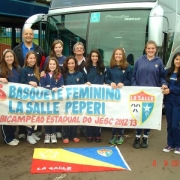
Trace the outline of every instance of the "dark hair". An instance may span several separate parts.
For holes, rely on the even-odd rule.
[[[118,48],[114,49],[114,50],[111,57],[110,64],[110,68],[112,68],[116,66],[117,64],[116,60],[115,59],[115,54],[117,50],[120,50],[122,53],[122,61],[121,59],[119,66],[118,64],[119,68],[126,69],[128,67],[129,63],[127,61],[124,48]]]
[[[44,73],[49,73],[49,71],[50,73],[49,64],[51,60],[55,61],[56,65],[56,69],[54,71],[52,76],[54,79],[58,79],[61,74],[61,73],[58,61],[57,60],[55,57],[49,57],[49,59],[44,71],[46,72]]]
[[[168,83],[170,80],[170,78],[173,73],[175,69],[175,65],[174,62],[177,56],[180,56],[180,52],[176,52],[178,53],[175,53],[172,59],[171,66],[168,70],[166,81],[167,80]],[[180,69],[179,67],[177,74],[177,81],[179,81],[180,79]]]
[[[98,59],[96,67],[98,75],[99,74],[104,73],[105,67],[103,63],[101,55],[99,51],[100,50],[95,49],[91,50],[91,51],[88,57],[88,59],[86,65],[86,69],[88,73],[90,70],[91,65],[92,67],[92,62],[91,57],[93,53],[96,53],[98,55]]]
[[[37,64],[37,56],[35,52],[34,51],[31,51],[27,52],[24,63],[24,66],[22,67],[26,67],[29,66],[27,60],[31,54],[34,54],[36,59],[36,62],[34,66],[33,67],[35,76],[38,80],[39,81],[40,80],[39,69],[39,68]]]
[[[63,42],[60,40],[56,40],[52,43],[51,47],[50,56],[52,57],[56,57],[56,53],[55,53],[54,49],[57,44],[61,44],[61,45],[63,49]]]
[[[1,68],[1,76],[4,78],[8,78],[8,77],[10,74],[13,75],[12,72],[7,65],[6,60],[5,62],[5,57],[8,52],[9,52],[13,55],[14,59],[13,64],[12,62],[12,67],[18,71],[19,67],[19,65],[15,54],[12,50],[8,49],[6,49],[3,53],[3,55],[1,59],[0,70]]]
[[[66,77],[67,77],[67,75],[69,71],[68,67],[68,63],[70,59],[73,59],[75,63],[75,69],[74,67],[75,72],[78,71],[78,66],[77,61],[74,56],[68,56],[65,60],[63,64],[63,76]]]

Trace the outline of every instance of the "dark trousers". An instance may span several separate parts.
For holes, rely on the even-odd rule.
[[[30,127],[32,128],[26,127],[28,137],[29,136],[33,135],[31,134],[34,133],[34,128],[35,126]]]
[[[167,121],[167,142],[168,146],[174,147],[176,148],[180,148],[180,110],[175,101],[173,97],[173,99],[171,99],[170,98],[165,100],[165,109]]]
[[[62,133],[62,126],[56,126],[56,132],[58,132]]]
[[[143,130],[143,129],[136,129],[136,135],[141,135]],[[150,129],[144,129],[144,136],[145,135],[147,135],[148,136],[150,132]]]
[[[27,135],[27,130],[26,126],[18,126],[19,132],[18,130],[18,134],[23,134]],[[43,126],[37,126],[37,130],[34,131],[36,132],[37,131],[41,131],[42,127]]]
[[[63,137],[64,139],[69,138],[67,139],[72,139],[77,137],[77,126],[63,126],[63,130],[64,134]]]
[[[124,129],[122,128],[112,128],[112,134],[113,136],[118,135],[123,136],[124,134]]]
[[[52,134],[56,133],[56,126],[44,126],[45,130],[45,133],[48,134]]]
[[[101,135],[101,128],[99,127],[92,126],[88,126],[87,125],[86,130],[87,137],[100,137]]]
[[[4,125],[2,125],[2,130],[3,138],[5,143],[9,143],[10,142],[15,138],[16,126]]]
[[[18,130],[19,128],[18,133],[19,134],[23,134],[27,135],[27,133],[26,126],[18,126]]]

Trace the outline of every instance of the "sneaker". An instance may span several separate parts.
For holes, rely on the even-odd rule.
[[[13,140],[10,142],[6,144],[13,146],[19,145],[17,144],[19,143]]]
[[[124,140],[123,136],[118,136],[115,143],[119,145],[121,145],[124,141]]]
[[[81,140],[78,138],[73,138],[73,141],[77,143]]]
[[[113,137],[112,135],[112,137],[109,141],[108,143],[114,145],[116,142],[116,138],[117,138],[115,134]]]
[[[69,143],[69,139],[67,138],[66,137],[63,141],[64,144],[68,144]]]
[[[93,138],[91,137],[87,137],[87,142],[92,142],[93,140]]]
[[[44,142],[45,144],[49,144],[50,142],[50,134],[45,134],[45,138]]]
[[[18,143],[21,142],[17,139],[14,139],[12,140]]]
[[[42,136],[42,132],[38,131],[34,133],[36,134],[35,135],[38,137]]]
[[[40,139],[35,133],[32,133],[33,138],[37,141],[41,140]]]
[[[56,136],[57,138],[61,138],[62,136],[63,135],[59,132],[56,132]]]
[[[24,134],[19,134],[18,138],[21,139],[25,139],[26,137],[26,135]]]
[[[140,147],[140,138],[136,137],[134,141],[133,146],[134,148],[139,149]]]
[[[141,147],[143,148],[147,148],[148,146],[148,138],[144,137],[142,139]]]
[[[33,136],[31,135],[32,136],[27,136],[27,141],[31,144],[36,144],[37,143]]]
[[[95,142],[98,142],[96,143],[101,142],[101,137],[96,137],[95,140]]]
[[[164,151],[162,152],[169,152],[175,149],[170,146],[168,146],[162,150]]]
[[[54,133],[52,134],[51,135],[51,143],[57,143],[56,134]]]
[[[176,154],[180,154],[180,148],[175,148],[174,154],[175,153]]]

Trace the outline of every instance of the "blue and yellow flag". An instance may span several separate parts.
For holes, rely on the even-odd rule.
[[[94,147],[92,148],[69,148],[57,149],[39,148],[35,148],[33,158],[32,164],[31,171],[32,174],[37,173],[47,173],[68,172],[86,172],[107,171],[108,171],[130,170],[130,169],[117,147]]]

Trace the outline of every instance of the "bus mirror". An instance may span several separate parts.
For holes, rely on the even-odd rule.
[[[158,5],[152,9],[150,13],[149,20],[148,32],[149,36],[148,35],[148,40],[152,40],[156,42],[157,46],[160,47],[162,46],[162,42],[163,34],[162,36],[163,30],[163,20],[164,12],[163,8],[159,5]]]

